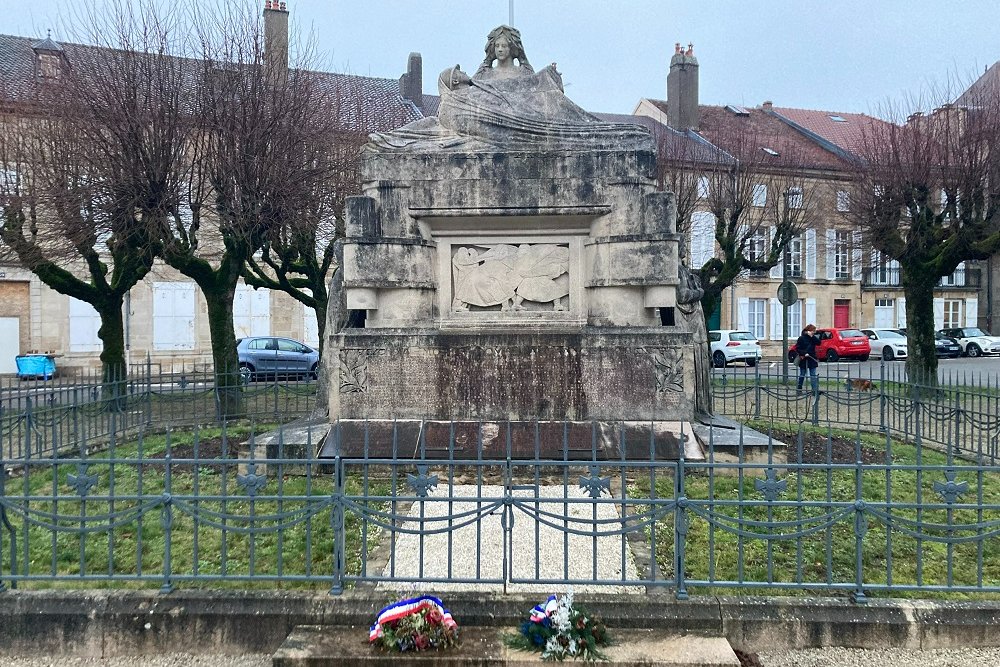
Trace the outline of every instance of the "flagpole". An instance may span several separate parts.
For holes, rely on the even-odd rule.
[[[509,0],[509,20],[508,25],[513,26],[514,22],[513,16],[514,10],[514,0]]]

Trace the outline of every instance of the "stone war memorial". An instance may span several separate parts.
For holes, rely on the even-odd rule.
[[[472,444],[482,424],[512,424],[514,455],[532,455],[536,428],[541,429],[544,456],[561,456],[565,424],[572,424],[569,448],[591,451],[594,423],[602,434],[598,447],[615,446],[609,432],[631,425],[647,434],[633,454],[649,458],[649,425],[655,430],[657,455],[676,457],[680,431],[687,433],[697,410],[708,410],[696,391],[698,371],[708,371],[698,282],[681,262],[683,242],[676,230],[673,194],[656,189],[656,151],[652,135],[640,125],[602,122],[567,98],[555,63],[536,70],[529,64],[518,30],[502,25],[489,33],[485,59],[471,76],[457,65],[439,75],[440,114],[370,138],[361,158],[363,195],[348,199],[342,267],[330,292],[351,314],[352,326],[328,329],[329,416],[347,429],[351,423],[423,423],[428,448],[447,439],[451,427]],[[502,455],[506,444],[499,438],[483,448]]]

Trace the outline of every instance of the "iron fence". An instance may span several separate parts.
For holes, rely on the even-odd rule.
[[[105,446],[123,438],[134,437],[141,430],[199,424],[203,425],[250,417],[277,422],[309,414],[315,407],[316,381],[310,377],[265,375],[247,382],[236,374],[216,374],[210,366],[164,367],[148,361],[131,367],[126,378],[104,380],[99,372],[47,379],[0,378],[0,455],[8,459],[37,458],[71,450],[84,441],[91,448]],[[227,387],[226,377],[232,385]]]
[[[845,594],[860,602],[873,594],[1000,593],[1000,468],[925,446],[922,419],[887,423],[882,433],[774,423],[762,433],[717,427],[673,430],[662,424],[550,422],[341,422],[331,427],[261,434],[257,426],[222,422],[217,428],[169,429],[157,436],[140,431],[134,441],[116,440],[92,454],[85,432],[70,453],[0,457],[0,585],[34,588],[60,585],[177,587],[318,586],[335,593],[357,586],[431,589],[482,587],[547,591],[560,586],[642,593],[663,589],[682,599],[693,590]]]
[[[835,371],[828,371],[821,365],[819,394],[813,394],[807,379],[804,390],[797,389],[796,368],[790,365],[790,378],[783,377],[779,364],[712,371],[713,405],[715,412],[744,421],[762,420],[766,422],[801,423],[884,433],[920,434],[923,446],[937,448],[957,456],[991,465],[1000,464],[1000,386],[988,375],[968,374],[946,376],[934,387],[907,382],[903,364],[882,364],[851,369],[851,364],[844,364]]]

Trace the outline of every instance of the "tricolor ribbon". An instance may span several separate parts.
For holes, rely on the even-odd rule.
[[[421,596],[399,601],[386,607],[379,612],[375,624],[371,626],[369,639],[371,643],[383,635],[383,625],[419,612],[424,609],[436,610],[442,614],[442,624],[447,627],[456,628],[457,624],[452,617],[451,613],[444,607],[442,602],[439,598],[431,596]]]
[[[530,611],[530,621],[537,623],[542,623],[545,619],[549,617],[554,613],[558,606],[557,597],[556,595],[551,595],[545,603],[537,605]]]

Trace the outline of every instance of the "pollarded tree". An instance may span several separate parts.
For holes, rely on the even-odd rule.
[[[935,386],[937,382],[937,358],[935,354],[933,292],[941,279],[953,273],[963,261],[986,259],[1000,250],[1000,97],[995,90],[987,89],[966,97],[964,106],[944,105],[929,115],[911,114],[905,122],[869,124],[857,149],[857,182],[852,204],[852,214],[871,246],[885,257],[898,262],[905,299],[908,344],[907,375],[914,384]],[[902,122],[898,109],[890,109],[886,115]]]
[[[166,213],[176,193],[178,165],[183,159],[189,138],[184,99],[185,77],[180,60],[169,54],[174,37],[172,15],[159,15],[148,7],[117,6],[117,12],[94,14],[82,24],[82,38],[94,46],[67,48],[17,122],[11,120],[0,135],[0,156],[6,176],[0,184],[4,217],[0,236],[18,261],[52,289],[90,304],[100,316],[101,359],[105,381],[120,379],[125,375],[125,346],[122,308],[125,294],[148,274],[159,246],[149,232]]]
[[[699,178],[698,204],[689,222],[678,219],[679,232],[686,225],[690,231],[694,253],[692,268],[698,270],[704,290],[702,305],[707,318],[719,306],[724,290],[732,286],[743,273],[766,271],[782,262],[789,244],[807,229],[815,226],[818,215],[817,201],[824,194],[818,186],[807,186],[806,180],[835,164],[837,159],[824,154],[819,157],[802,148],[802,141],[789,135],[790,130],[757,108],[733,113],[724,109],[702,119],[700,133],[717,148],[697,163]]]

